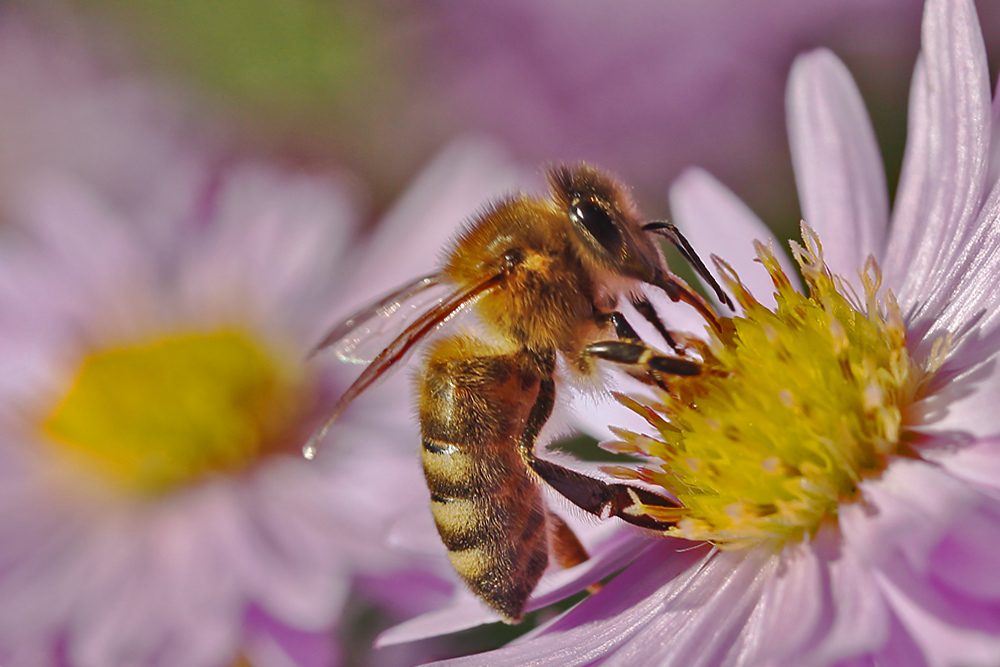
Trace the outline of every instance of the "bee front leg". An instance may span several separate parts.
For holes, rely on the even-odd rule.
[[[679,503],[641,488],[619,483],[608,483],[536,457],[534,453],[534,443],[539,431],[551,414],[555,399],[555,383],[550,377],[541,382],[536,401],[530,413],[520,440],[521,451],[527,465],[549,485],[575,505],[596,516],[603,518],[615,516],[636,526],[656,530],[664,530],[672,526],[673,522],[656,519],[645,513],[643,507],[679,508]]]
[[[684,353],[683,347],[679,346],[660,318],[653,305],[646,296],[634,296],[629,300],[633,306],[646,321],[650,323],[673,350],[680,354]],[[638,340],[638,336],[633,336],[634,339]],[[624,338],[620,334],[618,338]]]

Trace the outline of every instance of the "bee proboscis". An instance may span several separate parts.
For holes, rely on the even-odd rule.
[[[452,315],[468,305],[478,317],[482,332],[446,333],[425,350],[417,381],[423,464],[436,526],[455,569],[477,595],[512,623],[522,619],[526,602],[553,555],[564,567],[586,560],[587,553],[564,521],[546,507],[539,484],[547,484],[575,505],[600,518],[615,516],[636,526],[662,531],[670,525],[641,511],[642,506],[676,508],[678,503],[634,485],[601,481],[536,456],[535,440],[552,413],[556,395],[555,369],[559,356],[580,380],[594,375],[598,359],[609,361],[650,384],[663,384],[662,376],[699,374],[699,363],[685,357],[640,287],[649,284],[696,308],[710,323],[716,320],[711,307],[668,268],[652,235],[666,236],[728,306],[732,304],[676,227],[661,221],[642,223],[627,190],[605,172],[583,164],[548,169],[550,197],[510,196],[492,204],[470,222],[456,240],[438,272],[418,278],[339,323],[316,349],[335,346],[341,356],[351,356],[383,319],[402,322],[389,330],[394,336],[332,408],[328,420],[304,448],[308,457],[345,407]],[[665,355],[646,345],[617,308],[623,295],[674,349]]]

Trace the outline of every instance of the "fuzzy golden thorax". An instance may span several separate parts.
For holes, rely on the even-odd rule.
[[[566,213],[556,208],[552,202],[528,197],[518,197],[504,200],[492,206],[463,232],[446,264],[444,273],[453,283],[464,284],[507,268],[509,274],[503,285],[480,298],[475,307],[490,333],[503,340],[535,352],[559,350],[573,355],[599,331],[593,323],[594,303],[596,297],[594,277],[582,262],[570,236],[571,231]]]

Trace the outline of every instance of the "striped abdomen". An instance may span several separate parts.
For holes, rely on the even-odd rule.
[[[443,340],[429,351],[419,386],[424,468],[438,531],[449,552],[451,563],[475,593],[513,622],[521,619],[525,602],[548,565],[548,545],[546,512],[541,492],[528,471],[517,443],[538,390],[539,380],[519,353],[501,354],[477,340],[461,335]]]

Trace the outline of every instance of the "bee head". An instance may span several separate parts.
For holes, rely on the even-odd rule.
[[[646,282],[653,282],[664,263],[658,248],[643,230],[636,207],[627,189],[607,173],[585,164],[571,165],[558,165],[548,171],[549,184],[556,201],[565,210],[583,258],[607,271]]]

